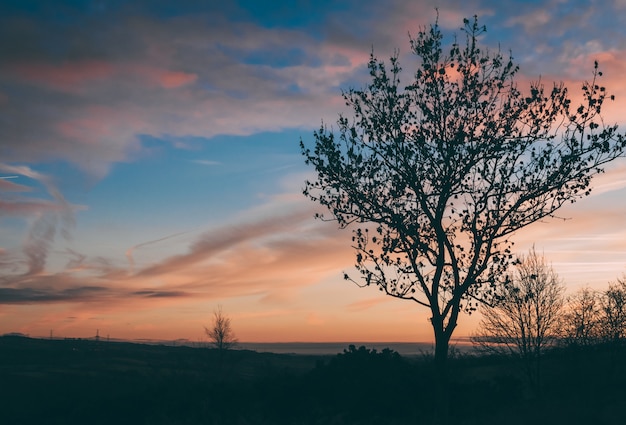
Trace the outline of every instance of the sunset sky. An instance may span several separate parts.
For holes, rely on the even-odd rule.
[[[34,336],[89,337],[99,332],[112,338],[201,339],[218,303],[231,318],[240,341],[432,341],[427,310],[412,302],[387,298],[373,288],[361,289],[342,279],[342,272],[352,270],[351,233],[312,218],[322,209],[301,195],[304,179],[314,177],[300,155],[299,140],[313,144],[313,132],[322,122],[333,125],[344,108],[340,90],[366,84],[370,49],[385,59],[398,47],[405,70],[413,70],[407,34],[433,22],[439,9],[439,24],[448,35],[458,31],[464,18],[477,14],[489,30],[482,41],[493,49],[511,50],[520,67],[520,85],[541,77],[546,84],[561,80],[578,96],[581,82],[590,78],[594,60],[599,60],[604,84],[617,100],[606,105],[605,120],[626,132],[626,0],[586,1],[393,0],[377,1],[195,1],[78,1],[2,0],[0,12],[0,333],[21,332]],[[559,212],[560,219],[545,220],[517,233],[514,238],[520,254],[535,244],[572,291],[585,285],[600,289],[626,272],[626,160],[619,160],[593,182],[593,195]],[[463,316],[455,337],[469,335],[478,317]]]

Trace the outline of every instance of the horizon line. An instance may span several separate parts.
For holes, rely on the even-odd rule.
[[[116,342],[158,342],[169,343],[184,342],[198,344],[211,344],[211,342],[206,340],[196,340],[185,338],[166,339],[152,338],[120,338],[108,336],[96,335],[84,337],[76,336],[60,336],[52,335],[44,336],[40,335],[34,336],[19,332],[8,332],[1,335],[1,337],[14,336],[36,339],[51,340],[106,340]],[[353,345],[360,344],[429,344],[434,345],[436,341],[409,341],[387,340],[329,340],[327,341],[237,341],[236,344],[349,344]],[[462,336],[450,339],[450,344],[462,342],[470,342],[470,336]]]

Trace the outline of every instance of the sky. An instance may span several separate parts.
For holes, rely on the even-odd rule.
[[[300,153],[299,140],[311,147],[314,132],[323,122],[331,128],[345,108],[340,91],[367,84],[369,53],[385,59],[399,48],[401,62],[411,72],[409,36],[436,19],[446,34],[458,33],[464,17],[476,15],[488,28],[482,40],[489,48],[511,51],[520,68],[519,83],[562,81],[577,94],[582,81],[590,79],[595,59],[604,73],[602,83],[617,100],[605,105],[604,120],[626,131],[626,0],[494,1],[490,0],[218,1],[208,0],[60,1],[3,0],[0,9],[0,333],[19,332],[34,336],[89,337],[98,333],[113,338],[206,340],[204,329],[219,304],[230,318],[239,341],[291,342],[296,341],[433,341],[427,308],[381,295],[373,288],[361,289],[341,277],[352,269],[355,256],[350,247],[351,232],[312,217],[323,210],[302,195],[305,179],[314,177]],[[626,271],[626,161],[618,160],[593,182],[593,195],[559,211],[559,218],[539,222],[514,234],[515,248],[523,254],[533,247],[547,258],[570,291],[586,286],[602,290]],[[455,337],[471,335],[479,316],[462,316]]]

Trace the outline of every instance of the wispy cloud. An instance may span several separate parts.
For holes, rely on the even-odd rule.
[[[48,200],[19,197],[7,200],[0,200],[0,218],[2,215],[25,216],[32,219],[26,238],[23,243],[22,252],[26,259],[27,268],[25,275],[33,275],[43,271],[48,254],[58,232],[64,237],[68,239],[70,230],[74,224],[74,210],[80,207],[70,205],[53,182],[51,178],[34,170],[27,166],[19,166],[0,163],[0,171],[12,173],[29,178],[43,185],[52,199]],[[27,191],[18,187],[20,192]]]
[[[94,299],[101,299],[102,295],[106,295],[107,289],[103,287],[94,287],[88,286],[86,287],[76,287],[59,290],[51,288],[47,289],[39,289],[27,287],[21,288],[0,288],[0,303],[5,304],[38,303],[61,302],[74,301],[79,300],[83,302]]]
[[[217,161],[211,160],[206,160],[199,159],[195,160],[191,160],[190,162],[208,166],[211,166],[220,165],[221,163]]]
[[[368,310],[378,305],[383,304],[392,300],[391,298],[379,296],[380,297],[366,299],[351,303],[346,306],[347,310],[352,311],[359,311]]]
[[[249,218],[231,225],[226,225],[200,233],[191,241],[186,252],[166,257],[136,270],[133,255],[137,249],[166,241],[188,232],[180,232],[132,246],[125,253],[131,268],[120,267],[103,258],[90,258],[71,249],[65,250],[69,260],[64,270],[52,273],[45,269],[45,254],[51,245],[43,243],[51,238],[50,234],[30,237],[41,249],[26,252],[31,269],[26,275],[5,275],[4,292],[0,292],[0,304],[58,302],[89,303],[106,300],[123,304],[140,299],[150,300],[165,299],[179,300],[218,299],[254,295],[263,297],[269,304],[280,303],[281,293],[312,284],[332,273],[339,275],[341,269],[352,261],[352,254],[344,239],[345,234],[338,233],[334,227],[312,221],[313,211],[301,202],[285,201],[277,195],[279,205],[267,206],[251,210],[246,214]],[[282,215],[271,214],[275,208],[283,209]],[[42,232],[51,228],[42,225]]]
[[[125,254],[128,260],[130,267],[130,273],[132,274],[134,271],[135,264],[133,255],[134,251],[140,248],[160,242],[188,233],[189,232],[179,232],[174,234],[162,237],[151,241],[143,242],[133,246],[127,250]]]

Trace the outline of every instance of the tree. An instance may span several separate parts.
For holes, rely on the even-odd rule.
[[[221,304],[214,312],[212,328],[205,327],[205,332],[217,349],[222,352],[231,348],[237,344],[237,340],[231,326],[231,319],[223,313]]]
[[[589,288],[584,288],[579,290],[568,298],[565,306],[560,325],[561,337],[564,342],[569,345],[582,346],[590,346],[598,342],[600,334],[600,314],[598,294]]]
[[[562,322],[562,336],[567,343],[575,345],[586,346],[597,344],[602,341],[614,344],[618,343],[626,337],[626,279],[622,278],[610,283],[608,289],[601,291],[593,291],[588,288],[582,289],[569,298]]]
[[[476,336],[472,338],[473,342],[489,350],[512,354],[521,360],[527,377],[532,387],[537,393],[540,389],[540,360],[545,348],[553,344],[559,334],[560,315],[564,302],[563,292],[565,288],[553,268],[546,264],[544,256],[539,257],[533,248],[527,257],[521,259],[511,280],[512,284],[499,287],[496,291],[495,302],[491,305],[484,305],[481,309],[483,316]]]
[[[510,236],[527,225],[551,216],[561,207],[589,194],[591,177],[602,171],[602,166],[625,153],[626,137],[617,132],[617,126],[604,126],[600,110],[608,94],[598,83],[602,74],[595,63],[591,81],[583,84],[584,103],[574,106],[563,83],[546,88],[540,80],[531,84],[525,93],[514,82],[519,68],[499,51],[491,52],[480,45],[479,38],[486,29],[475,19],[464,21],[465,43],[443,44],[443,35],[436,22],[410,39],[411,48],[419,63],[407,86],[400,83],[401,70],[397,53],[391,57],[389,66],[372,54],[368,66],[372,81],[363,89],[350,89],[342,93],[353,117],[339,116],[337,136],[324,125],[314,133],[315,144],[312,150],[300,142],[305,162],[315,168],[317,179],[305,182],[304,195],[328,209],[341,228],[352,227],[358,277],[343,276],[362,286],[374,285],[389,296],[410,300],[430,309],[435,341],[435,363],[444,380],[449,343],[462,311],[475,311],[479,302],[491,300],[513,258]]]
[[[601,312],[601,316],[600,320],[602,337],[606,341],[615,344],[619,343],[626,335],[626,279],[617,279],[616,283],[610,283],[608,289],[600,296]]]

